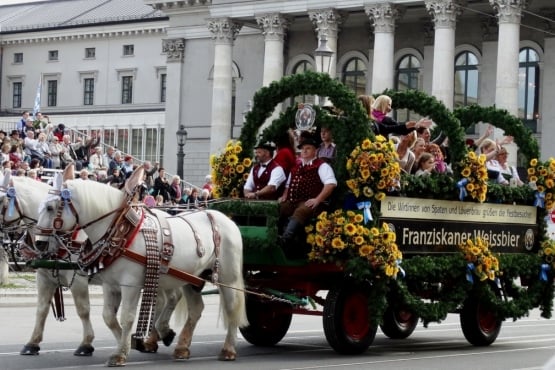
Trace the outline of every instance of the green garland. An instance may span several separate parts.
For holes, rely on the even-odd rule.
[[[317,108],[317,120],[326,120],[330,127],[337,150],[337,158],[346,159],[353,147],[353,143],[359,143],[366,138],[374,139],[366,113],[353,92],[343,84],[326,74],[309,72],[287,76],[278,81],[272,82],[269,86],[261,88],[253,97],[253,110],[247,114],[245,124],[241,131],[240,140],[246,153],[251,153],[257,141],[257,132],[266,119],[270,117],[276,105],[293,96],[313,94],[328,97],[338,111],[342,111],[345,115],[340,117],[329,115],[325,119],[321,109]],[[264,138],[270,138],[287,129],[294,126],[294,112],[297,107],[292,107],[285,112],[274,122],[275,126],[262,133]],[[343,197],[341,195],[346,193],[345,176],[346,169],[343,161],[339,160],[333,168],[338,179],[337,200],[338,204]]]
[[[402,264],[407,274],[405,278],[392,281],[391,295],[395,298],[389,302],[407,307],[422,319],[425,326],[430,322],[439,322],[445,319],[448,313],[455,312],[462,302],[471,294],[479,294],[481,298],[496,314],[502,320],[510,318],[514,320],[527,315],[528,311],[536,307],[540,307],[542,317],[551,318],[553,300],[552,273],[548,274],[548,281],[543,281],[539,278],[540,274],[541,258],[535,254],[504,254],[499,257],[501,268],[503,272],[501,280],[505,297],[501,297],[496,293],[497,289],[491,281],[470,283],[466,277],[466,262],[457,254],[443,256],[414,256],[406,259]],[[513,281],[521,276],[527,277],[527,287],[517,287]],[[427,296],[432,299],[431,303],[421,300],[420,296]]]
[[[491,124],[496,127],[504,130],[506,135],[513,136],[515,142],[519,148],[519,154],[522,154],[528,161],[533,158],[539,158],[539,146],[530,129],[523,124],[522,120],[512,115],[507,111],[502,109],[498,109],[494,107],[484,107],[476,105],[467,106],[456,108],[453,113],[460,121],[463,128],[466,129],[479,122],[486,122]]]
[[[449,153],[453,164],[460,162],[467,153],[464,137],[465,133],[458,118],[441,102],[434,97],[416,90],[407,90],[401,91],[387,90],[383,92],[392,98],[393,106],[394,109],[408,109],[413,111],[422,116],[429,117],[449,139]]]

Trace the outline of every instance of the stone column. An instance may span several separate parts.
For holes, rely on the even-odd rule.
[[[284,40],[289,21],[279,13],[261,15],[256,17],[257,24],[261,26],[265,41],[263,80],[263,86],[267,86],[274,81],[279,80],[283,77],[284,65]],[[261,132],[276,118],[277,118],[282,110],[282,105],[281,103],[276,106],[273,113],[258,130]]]
[[[185,42],[185,38],[173,38],[162,40],[162,50],[166,55],[166,75],[171,77],[166,79],[167,87],[167,91],[171,91],[171,94],[166,94],[166,113],[164,142],[168,145],[164,145],[163,152],[164,158],[172,160],[166,160],[164,164],[169,173],[177,173],[177,165],[175,159],[177,149],[175,137],[175,133],[178,129],[180,124],[187,124],[182,115],[182,110],[183,102],[185,98],[183,88],[185,82],[183,78]]]
[[[400,15],[399,8],[389,3],[381,3],[364,8],[366,13],[370,19],[374,28],[374,60],[373,67],[371,93],[380,93],[386,89],[390,89],[394,87],[394,72],[395,68],[394,61],[394,43],[395,21]]]
[[[518,83],[519,61],[519,49],[520,27],[521,11],[525,6],[527,0],[490,0],[490,3],[497,13],[499,28],[498,45],[496,86],[495,103],[497,107],[505,109],[510,113],[514,115],[518,115]]]
[[[262,27],[262,33],[264,36],[265,41],[264,66],[263,85],[268,86],[272,81],[279,80],[283,77],[284,63],[284,38],[289,22],[280,14],[266,14],[255,17],[258,25]]]
[[[546,124],[541,126],[541,158],[546,158],[555,157],[555,147],[553,144],[553,138],[555,135],[555,126],[549,123],[555,122],[555,104],[551,104],[555,99],[555,63],[544,63],[543,72],[541,77],[542,97],[541,122]],[[546,37],[544,41],[544,60],[555,60],[555,37]]]
[[[455,46],[455,36],[456,18],[461,12],[457,6],[455,0],[426,0],[426,8],[433,18],[435,30],[434,39],[434,55],[432,89],[432,95],[444,103],[446,107],[453,109],[454,89],[454,68]]]
[[[210,154],[219,152],[224,148],[227,142],[231,137],[231,117],[232,111],[231,107],[232,95],[232,54],[234,41],[242,25],[233,21],[229,18],[215,18],[208,21],[208,28],[211,33],[215,46],[214,54],[213,85],[210,140]]]
[[[333,9],[323,9],[319,10],[309,11],[309,18],[313,23],[317,36],[317,41],[315,49],[319,46],[320,39],[324,34],[327,38],[327,45],[334,53],[331,57],[329,74],[332,78],[336,78],[337,47],[337,43],[339,27],[346,16]],[[320,60],[315,59],[317,72],[328,72],[326,71],[321,71]]]

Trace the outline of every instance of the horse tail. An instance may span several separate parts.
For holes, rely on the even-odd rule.
[[[235,223],[222,213],[215,211],[209,211],[213,214],[217,222],[221,238],[220,251],[220,264],[219,282],[226,285],[219,287],[221,297],[220,304],[220,309],[223,314],[224,323],[227,327],[231,326],[240,327],[248,326],[248,322],[246,314],[243,272],[243,250],[242,237],[239,229]]]

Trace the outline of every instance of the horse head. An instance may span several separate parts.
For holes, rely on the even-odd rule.
[[[123,192],[106,184],[89,180],[75,179],[74,174],[73,164],[69,164],[64,171],[62,181],[56,183],[53,189],[39,207],[37,223],[34,231],[36,244],[49,244],[48,249],[53,249],[62,244],[68,245],[78,233],[84,231],[93,245],[102,240],[112,225],[117,214],[126,204],[127,198]]]
[[[4,230],[12,226],[19,227],[19,221],[29,221],[29,223],[35,223],[38,215],[38,206],[51,189],[51,185],[22,176],[11,176],[9,169],[3,176],[2,184],[0,186],[0,202],[1,206],[0,215],[0,225]]]

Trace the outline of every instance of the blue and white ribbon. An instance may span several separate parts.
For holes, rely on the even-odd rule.
[[[540,192],[536,191],[535,194],[535,199],[534,206],[544,208],[545,206],[545,192]]]
[[[547,273],[550,269],[550,266],[547,264],[542,264],[541,266],[540,275],[539,277],[540,281],[547,281],[548,279]]]
[[[459,200],[461,201],[465,200],[464,199],[467,195],[466,184],[468,184],[469,180],[466,178],[463,179],[457,182],[457,187],[459,190]]]
[[[357,207],[360,211],[362,208],[363,212],[364,220],[364,224],[367,224],[369,220],[370,221],[373,221],[373,219],[370,208],[371,206],[371,202],[369,201],[362,201],[364,202],[359,202],[357,203]]]
[[[473,284],[473,272],[475,268],[474,264],[472,263],[468,263],[467,266],[466,276],[466,280]]]
[[[396,259],[396,264],[399,270],[399,272],[403,278],[407,275],[406,274],[403,268],[400,266],[402,262],[402,260],[398,259],[397,261]]]
[[[6,192],[6,194],[8,198],[8,211],[7,216],[12,217],[14,213],[15,208],[16,192],[15,188],[13,187],[9,187]]]
[[[69,203],[71,199],[71,191],[68,189],[66,188],[61,190],[60,195],[61,200],[64,202],[64,207],[65,209],[69,209]]]

